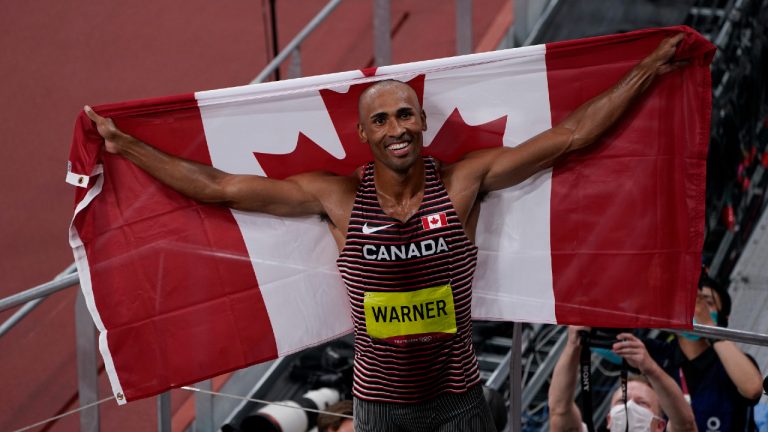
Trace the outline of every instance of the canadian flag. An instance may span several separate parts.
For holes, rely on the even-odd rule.
[[[428,216],[422,217],[422,221],[423,227],[426,230],[443,227],[443,226],[447,225],[447,220],[446,216],[444,212],[433,214]]]
[[[165,152],[235,173],[283,178],[301,172],[320,169],[347,176],[372,157],[356,137],[357,97],[374,80],[391,78],[407,81],[416,89],[426,112],[425,152],[450,165],[468,151],[497,146],[514,146],[556,124],[581,104],[610,87],[656,47],[665,35],[686,32],[677,54],[691,65],[660,77],[617,126],[589,151],[578,153],[513,188],[490,194],[482,203],[476,238],[480,251],[473,293],[474,318],[629,327],[687,327],[691,324],[703,237],[704,191],[710,108],[709,64],[715,47],[689,28],[679,27],[644,31],[305,78],[95,107],[99,114],[112,117],[120,128]],[[114,393],[122,403],[291,353],[350,332],[351,324],[347,296],[334,264],[339,252],[324,223],[314,217],[287,219],[197,203],[163,186],[125,159],[102,151],[102,140],[84,113],[77,119],[67,180],[76,186],[76,207],[69,234],[86,300],[98,330],[100,348]],[[442,215],[426,220],[429,229],[444,223]]]

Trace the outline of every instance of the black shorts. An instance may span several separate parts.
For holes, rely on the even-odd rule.
[[[495,427],[489,407],[484,398],[482,387],[479,383],[463,393],[445,393],[427,401],[416,403],[394,403],[365,401],[358,398],[354,398],[354,431],[359,432],[458,432],[464,431],[479,432],[497,432]]]

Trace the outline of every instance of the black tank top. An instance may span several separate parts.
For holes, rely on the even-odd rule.
[[[467,237],[439,176],[434,159],[425,158],[425,194],[418,212],[404,223],[385,214],[379,204],[374,181],[374,165],[370,162],[365,168],[356,196],[349,224],[346,243],[336,263],[347,288],[351,305],[355,336],[354,395],[364,400],[390,402],[419,402],[445,392],[460,393],[479,382],[479,374],[471,338],[471,287],[477,259],[477,249]]]

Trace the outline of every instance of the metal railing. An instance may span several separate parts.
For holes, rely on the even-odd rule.
[[[296,78],[301,76],[301,45],[314,30],[329,17],[332,12],[341,4],[343,0],[331,0],[315,16],[251,82],[251,84],[260,83],[267,79],[272,74],[291,56],[291,62],[287,74],[289,78]],[[391,0],[373,0],[373,14],[374,58],[376,67],[391,64]],[[473,53],[472,28],[472,0],[455,0],[456,18],[456,54],[460,55]]]
[[[96,389],[96,379],[94,328],[90,321],[88,326],[78,326],[78,362],[80,398],[80,405],[84,406],[96,400],[98,396],[92,389]],[[72,286],[78,282],[77,274],[71,274],[72,265],[54,280],[0,300],[0,312],[28,302],[26,306],[34,302],[38,302],[51,294]],[[768,347],[768,335],[740,330],[694,324],[693,330],[687,332],[702,336]],[[545,383],[557,360],[557,355],[550,354],[524,389],[519,383],[511,382],[512,393],[521,395],[521,406],[526,406]],[[157,397],[158,411],[158,427],[160,431],[170,431],[170,405],[168,392]],[[81,430],[98,430],[98,407],[94,406],[88,410],[81,412]],[[513,370],[512,376],[519,376],[521,356],[519,345],[515,345],[504,362],[506,367]],[[83,305],[76,308],[76,321],[81,322],[90,319]],[[8,321],[17,321],[22,318],[16,317],[23,308],[0,326],[0,328],[8,329],[13,326]],[[510,413],[510,418],[519,425],[519,409]],[[559,341],[551,353],[558,354],[565,339]],[[210,401],[210,395],[208,400],[200,400],[198,406],[205,408]],[[210,424],[212,417],[204,414],[200,419]],[[684,331],[679,329],[668,329],[669,332],[680,333]],[[495,382],[504,379],[495,376],[491,379]],[[520,330],[517,326],[514,334],[519,334]],[[204,388],[206,384],[202,383],[199,387]]]
[[[24,304],[20,309],[0,325],[0,338],[38,306],[49,295],[72,286],[80,282],[79,281],[74,262],[52,280],[48,282],[19,293],[0,299],[0,312],[4,311],[19,305]]]
[[[300,45],[338,6],[343,0],[332,0],[311,20],[286,46],[251,82],[251,84],[260,83],[264,81],[268,76],[275,72],[289,56],[293,54],[294,58],[294,70],[287,74],[292,78],[300,76]]]

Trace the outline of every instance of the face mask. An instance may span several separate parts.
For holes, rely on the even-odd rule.
[[[716,327],[718,324],[718,313],[717,311],[713,311],[709,313]]]
[[[696,341],[701,339],[701,336],[689,333],[681,333],[681,337],[682,336],[687,339],[692,341]],[[718,313],[717,311],[713,311],[709,313],[709,314],[716,326],[718,322]],[[695,324],[697,323],[694,317],[693,322]]]
[[[622,365],[622,358],[615,353],[611,350],[606,348],[590,348],[592,352],[602,357],[606,360],[616,365]]]
[[[652,412],[646,408],[635,403],[633,399],[626,404],[626,412],[623,404],[616,405],[610,411],[611,423],[610,432],[624,432],[628,430],[630,432],[647,432],[651,430],[652,419],[656,418]],[[627,418],[629,421],[627,430]]]

